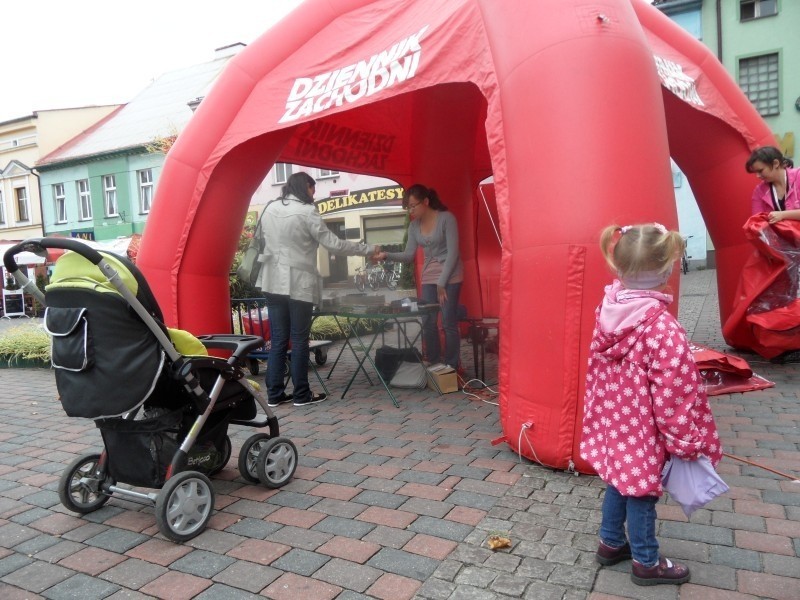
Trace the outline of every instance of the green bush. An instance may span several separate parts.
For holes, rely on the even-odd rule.
[[[0,334],[0,360],[6,361],[10,363],[19,359],[50,361],[50,339],[41,326],[31,323],[11,328]]]

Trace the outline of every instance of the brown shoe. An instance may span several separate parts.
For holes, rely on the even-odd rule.
[[[625,560],[628,560],[632,558],[630,546],[627,542],[621,547],[615,548],[600,541],[596,555],[596,559],[598,563],[604,566],[609,566],[614,565]]]
[[[663,557],[659,557],[659,563],[651,567],[646,567],[634,560],[632,564],[632,568],[631,579],[636,585],[645,586],[661,584],[681,584],[687,582],[691,576],[688,567],[684,565],[675,563]]]

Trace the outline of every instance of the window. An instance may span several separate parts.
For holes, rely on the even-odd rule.
[[[779,62],[777,53],[773,53],[739,60],[739,84],[741,88],[762,116],[779,115]]]
[[[79,220],[88,220],[92,219],[92,210],[91,197],[89,185],[89,181],[86,179],[77,181],[77,185],[79,201]]]
[[[339,175],[339,171],[330,170],[324,169],[319,169],[319,178],[329,178],[336,177]]]
[[[107,175],[103,177],[105,204],[105,217],[113,217],[118,216],[117,196],[115,176],[113,175]]]
[[[274,171],[275,173],[275,183],[280,184],[286,183],[289,177],[292,173],[292,165],[287,163],[276,163]]]
[[[6,223],[5,210],[5,206],[2,189],[1,191],[0,189],[0,225],[5,225]]]
[[[145,169],[138,172],[140,207],[140,212],[144,214],[150,212],[153,198],[153,182],[152,169]]]
[[[56,223],[63,223],[67,222],[66,205],[65,188],[63,183],[53,185],[53,191],[55,210]]]
[[[763,17],[772,16],[777,14],[777,0],[740,0],[740,20],[742,21],[760,18]]]
[[[29,204],[28,202],[27,187],[19,187],[14,189],[16,202],[17,218],[17,222],[28,222],[30,219]]]

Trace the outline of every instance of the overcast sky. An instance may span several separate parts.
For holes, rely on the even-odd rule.
[[[238,42],[249,43],[258,37],[299,4],[303,0],[225,0],[213,4],[195,0],[138,0],[131,2],[116,0],[39,0],[35,2],[6,2],[3,7],[3,26],[0,35],[0,59],[2,63],[2,84],[0,94],[0,122],[28,115],[38,110],[121,103],[129,101],[159,75],[172,70],[213,60],[214,49]]]

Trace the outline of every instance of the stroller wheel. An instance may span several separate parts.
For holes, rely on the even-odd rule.
[[[218,466],[208,473],[209,476],[213,476],[222,471],[229,461],[232,454],[232,444],[229,436],[227,434],[223,440],[223,458],[219,466]]]
[[[204,474],[194,471],[184,471],[174,476],[167,481],[158,495],[155,510],[156,522],[162,534],[169,539],[176,542],[182,542],[194,538],[204,530],[212,514],[214,503],[214,491],[210,481]]]
[[[269,440],[260,451],[257,458],[257,471],[260,482],[268,488],[277,488],[286,484],[292,477],[297,467],[298,461],[298,453],[296,447],[288,438],[278,437]]]
[[[88,513],[98,509],[106,503],[110,496],[102,492],[100,486],[104,479],[98,478],[97,469],[101,454],[94,453],[81,456],[74,460],[65,470],[62,474],[59,483],[59,497],[62,504],[71,511],[82,514]]]
[[[315,361],[317,365],[322,366],[327,362],[328,354],[326,349],[318,349],[320,348],[314,350]]]
[[[259,479],[256,465],[258,457],[262,449],[270,439],[269,435],[264,433],[257,433],[248,438],[242,446],[239,453],[238,466],[241,476],[250,483],[258,483]]]
[[[259,363],[257,359],[253,358],[247,358],[247,366],[252,376],[257,376],[259,373]]]

